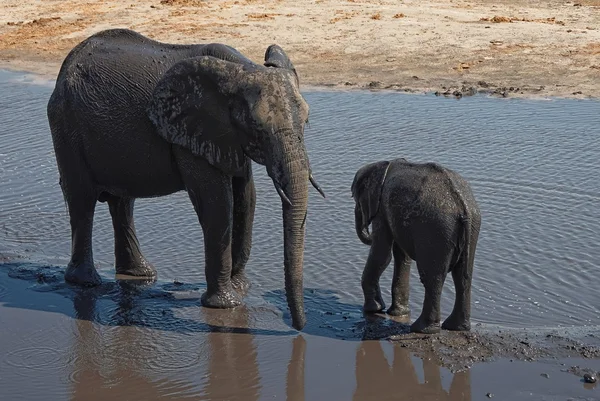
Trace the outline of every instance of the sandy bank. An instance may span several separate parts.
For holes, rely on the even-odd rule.
[[[102,29],[117,27],[131,28],[158,40],[177,43],[222,42],[234,46],[255,60],[260,61],[268,44],[277,43],[286,49],[299,71],[303,84],[352,88],[384,88],[408,91],[437,91],[441,93],[463,95],[484,91],[506,96],[597,97],[600,93],[600,0],[578,0],[574,2],[509,0],[505,1],[432,1],[314,0],[310,1],[222,0],[208,2],[199,0],[59,1],[5,0],[0,15],[0,68],[27,70],[54,78],[63,58],[73,46],[86,37]]]

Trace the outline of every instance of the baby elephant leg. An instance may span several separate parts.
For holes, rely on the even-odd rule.
[[[392,281],[392,303],[387,312],[389,315],[396,316],[405,316],[410,314],[409,303],[409,286],[410,274],[411,260],[405,252],[394,242],[393,248],[394,266],[394,273]]]
[[[382,311],[386,306],[382,298],[379,283],[380,277],[391,261],[391,249],[392,243],[381,238],[373,240],[365,267],[363,271],[361,283],[364,296],[364,302],[363,311],[367,313],[374,313]]]
[[[471,224],[470,235],[469,241],[465,250],[452,270],[452,276],[454,283],[456,296],[453,311],[444,322],[442,326],[443,329],[457,331],[469,331],[471,327],[470,325],[471,303],[471,285],[475,253],[479,234],[480,224],[480,218],[478,215]]]
[[[420,333],[433,334],[440,332],[440,304],[442,291],[452,254],[451,252],[444,252],[436,255],[434,252],[430,252],[427,256],[422,259],[417,261],[417,267],[419,272],[420,278],[425,290],[425,295],[421,314],[417,320],[411,325],[411,331]]]

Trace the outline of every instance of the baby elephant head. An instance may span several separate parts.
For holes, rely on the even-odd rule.
[[[355,175],[351,188],[352,196],[355,201],[355,226],[357,235],[362,242],[367,245],[371,245],[372,240],[368,228],[378,211],[384,182],[390,165],[389,161],[381,161],[368,164],[360,168]]]

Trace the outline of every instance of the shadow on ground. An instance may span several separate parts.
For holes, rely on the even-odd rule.
[[[27,282],[27,291],[57,294],[73,301],[74,318],[91,321],[108,326],[134,326],[181,333],[216,332],[233,332],[259,335],[288,336],[298,333],[292,328],[284,290],[272,291],[261,295],[266,304],[257,306],[245,305],[233,310],[210,310],[203,308],[206,313],[227,316],[231,326],[217,326],[189,317],[183,317],[177,311],[200,306],[200,296],[205,289],[205,283],[159,283],[137,279],[105,279],[99,287],[83,288],[64,282],[64,268],[24,261],[0,264],[0,269],[11,278]],[[302,333],[346,340],[382,339],[394,334],[408,333],[409,325],[379,315],[366,317],[360,310],[360,305],[342,303],[334,291],[310,288],[305,290],[305,306],[308,322]],[[3,307],[31,309],[56,312],[42,303],[27,302],[27,297],[10,297]],[[237,315],[246,315],[236,326],[236,319],[230,318]],[[60,313],[70,314],[65,309]]]

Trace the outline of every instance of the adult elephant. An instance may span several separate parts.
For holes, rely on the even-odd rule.
[[[108,203],[115,234],[115,267],[118,274],[155,277],[156,271],[141,253],[133,218],[134,198],[162,196],[186,189],[203,228],[207,289],[201,298],[202,306],[231,309],[242,302],[234,288],[246,288],[244,269],[250,253],[255,203],[255,191],[250,160],[264,165],[282,201],[283,216],[285,285],[293,326],[300,331],[305,323],[303,304],[303,253],[309,181],[322,193],[312,176],[303,137],[309,109],[299,90],[298,77],[291,61],[279,46],[273,44],[266,50],[264,66],[256,64],[231,47],[220,44],[178,45],[157,42],[131,30],[111,29],[94,34],[75,47],[63,62],[47,110],[60,178],[60,185],[68,206],[72,237],[72,255],[65,274],[66,281],[87,286],[98,285],[101,280],[94,266],[92,250],[92,224],[96,201]]]

